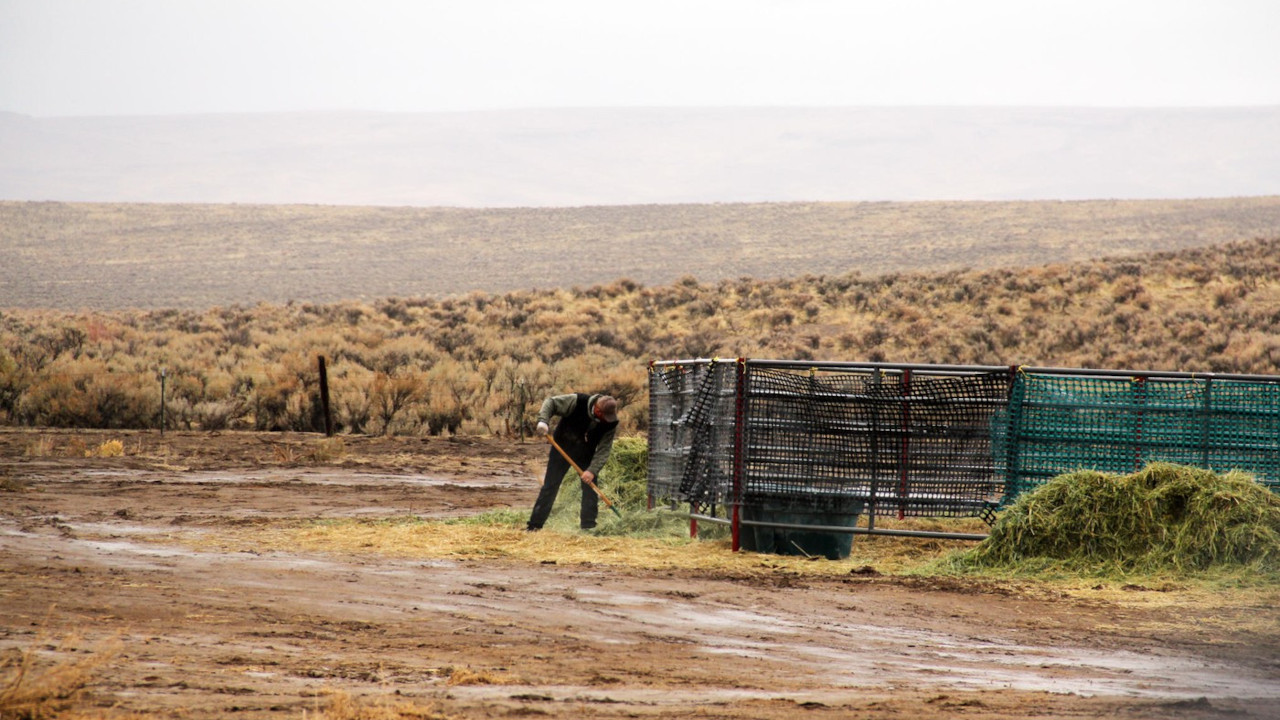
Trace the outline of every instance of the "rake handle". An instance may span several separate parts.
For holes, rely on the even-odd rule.
[[[572,467],[578,474],[583,483],[589,486],[604,503],[607,507],[620,517],[620,513],[613,504],[594,482],[586,478],[582,469],[563,449],[554,439],[550,433],[544,436],[547,440]]]

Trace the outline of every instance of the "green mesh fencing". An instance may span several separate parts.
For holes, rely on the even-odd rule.
[[[996,453],[1006,469],[1006,503],[1059,474],[1080,469],[1129,474],[1156,460],[1223,471],[1244,470],[1275,490],[1280,488],[1280,382],[1176,378],[1143,375],[1102,377],[1021,373],[1015,378],[1006,415],[993,421]]]

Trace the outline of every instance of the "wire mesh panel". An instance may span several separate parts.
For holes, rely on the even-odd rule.
[[[1205,386],[1204,446],[1200,463],[1188,463],[1219,470],[1236,469],[1251,473],[1258,481],[1280,492],[1280,380],[1267,383],[1217,380]]]
[[[747,429],[743,455],[743,496],[751,500],[785,500],[790,507],[802,501],[819,511],[852,498],[862,501],[867,511],[882,514],[947,516],[980,514],[1003,495],[1003,471],[996,464],[991,441],[991,423],[996,413],[1006,407],[1009,388],[1009,372],[948,373],[887,369],[809,370],[748,365],[745,419]]]
[[[1006,502],[1061,473],[1082,469],[1119,473],[1133,472],[1153,461],[1163,461],[1206,468],[1220,472],[1236,469],[1252,473],[1260,482],[1280,488],[1280,383],[1138,376],[1093,377],[1024,373],[1018,375],[1011,397],[1008,432],[998,445],[1009,479]]]
[[[650,413],[648,490],[651,497],[689,502],[705,508],[724,503],[732,489],[733,461],[736,405],[737,364],[733,362],[694,362],[650,367]]]
[[[867,513],[939,516],[981,515],[1058,475],[1080,469],[1129,474],[1156,460],[1218,471],[1243,470],[1280,492],[1280,377],[1028,368],[832,363],[807,364],[754,360],[723,362],[696,360],[652,364],[650,371],[650,494],[704,509],[730,504],[823,525],[811,517]]]

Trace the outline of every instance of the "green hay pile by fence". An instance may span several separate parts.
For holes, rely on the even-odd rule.
[[[1082,470],[1060,476],[1020,498],[1000,515],[988,538],[973,549],[956,556],[951,562],[959,569],[1063,570],[1091,575],[1186,574],[1218,567],[1239,567],[1271,575],[1280,574],[1280,497],[1244,473],[1232,472],[1220,475],[1211,471],[1156,462],[1129,476]]]

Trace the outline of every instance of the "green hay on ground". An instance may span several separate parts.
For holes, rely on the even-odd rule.
[[[1020,498],[1001,514],[986,540],[950,559],[952,567],[961,571],[989,569],[1040,571],[1053,569],[1094,575],[1187,574],[1233,566],[1270,576],[1280,575],[1280,497],[1246,474],[1235,471],[1220,475],[1207,470],[1156,462],[1129,476],[1082,470],[1060,476]]]
[[[616,439],[608,462],[602,470],[596,484],[618,510],[616,514],[600,502],[596,529],[588,531],[591,535],[654,538],[686,538],[689,533],[689,518],[687,512],[648,509],[648,447],[646,437],[630,436]],[[593,492],[579,481],[576,471],[570,469],[562,483],[555,505],[545,527],[563,532],[579,532],[579,511],[582,492]],[[728,531],[716,526],[703,526],[698,535],[706,541],[727,538]],[[520,517],[522,523],[527,520],[529,513],[527,509]],[[657,499],[655,504],[661,504],[665,499]]]

